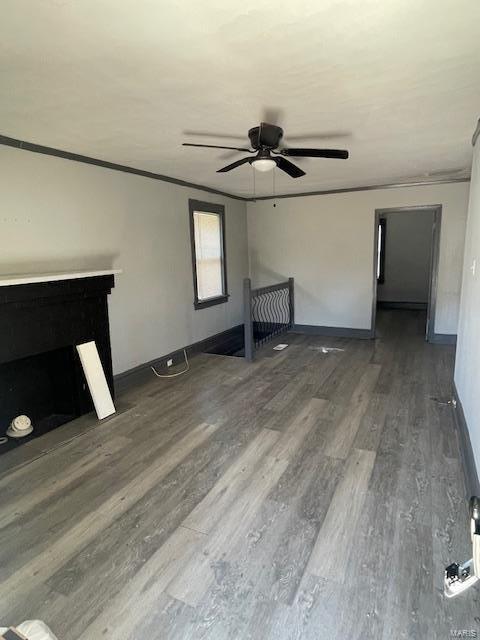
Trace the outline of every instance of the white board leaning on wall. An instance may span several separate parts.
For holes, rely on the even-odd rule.
[[[81,362],[82,366],[98,418],[101,420],[115,413],[115,409],[111,395],[95,342],[91,341],[86,343],[81,344],[76,346]]]

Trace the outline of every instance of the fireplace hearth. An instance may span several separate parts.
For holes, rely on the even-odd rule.
[[[0,454],[31,440],[80,416],[93,410],[93,405],[75,347],[82,342],[95,341],[113,398],[113,383],[107,297],[114,285],[114,272],[89,273],[44,275],[45,281],[24,281],[18,278],[0,278],[0,437],[4,436],[11,421],[18,415],[24,414],[30,417],[34,429],[32,433],[22,438],[9,438],[6,444],[0,445]]]

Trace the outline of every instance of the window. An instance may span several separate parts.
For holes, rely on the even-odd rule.
[[[383,284],[385,280],[385,258],[386,236],[386,218],[381,218],[378,224],[377,267],[377,281],[379,284]]]
[[[190,228],[191,236],[193,272],[194,284],[194,307],[199,309],[223,303],[228,300],[225,255],[225,219],[223,206],[189,199]]]

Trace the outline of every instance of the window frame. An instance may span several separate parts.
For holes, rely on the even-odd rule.
[[[377,276],[377,284],[385,284],[385,268],[386,246],[387,221],[384,216],[378,220],[379,234],[381,228],[379,255],[378,253],[379,268],[379,272]]]
[[[192,265],[194,293],[194,308],[197,310],[221,304],[228,302],[229,297],[227,281],[226,235],[225,226],[225,207],[222,205],[197,200],[193,199],[189,199],[189,217]],[[221,251],[222,273],[222,294],[205,300],[200,300],[198,296],[197,265],[195,235],[194,212],[216,214],[220,217]]]

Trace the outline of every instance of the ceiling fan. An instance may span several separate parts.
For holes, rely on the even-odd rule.
[[[236,161],[218,170],[217,172],[227,172],[249,162],[257,170],[264,172],[277,167],[294,179],[305,175],[304,171],[288,160],[285,156],[296,157],[327,158],[346,159],[350,156],[347,150],[329,149],[287,148],[277,149],[283,136],[283,129],[278,126],[262,122],[259,126],[249,129],[248,134],[252,149],[235,147],[188,143],[183,143],[184,146],[232,150],[254,154],[254,157],[246,157]]]

